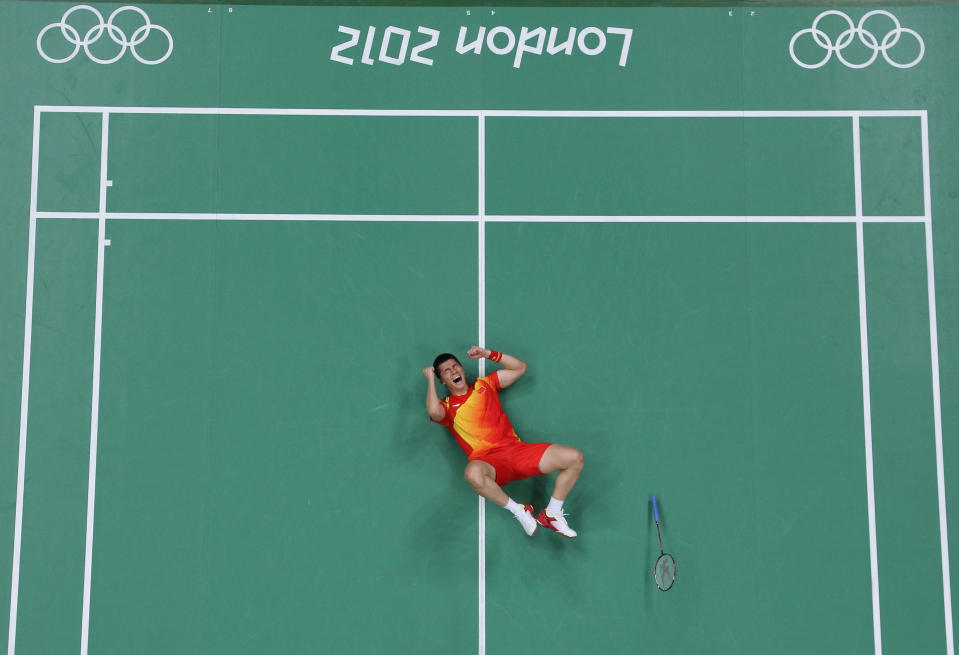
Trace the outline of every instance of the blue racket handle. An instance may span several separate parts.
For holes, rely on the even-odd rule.
[[[656,496],[652,496],[651,499],[654,515],[655,522],[658,524],[660,521],[658,506],[657,500]]]

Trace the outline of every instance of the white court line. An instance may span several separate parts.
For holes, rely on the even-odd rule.
[[[864,261],[863,223],[856,225],[859,290],[859,303],[863,390],[863,405],[865,444],[868,522],[873,615],[875,655],[881,655],[882,651],[878,562],[875,499],[871,413],[871,395],[869,379],[869,364]]]
[[[76,219],[99,220],[102,216],[109,220],[169,220],[192,221],[281,221],[354,222],[476,222],[479,217],[472,215],[438,215],[420,214],[410,215],[388,214],[294,214],[230,213],[160,212],[82,212],[38,212],[38,218],[61,219]]]
[[[8,634],[8,655],[14,655],[16,639],[18,607],[25,473],[32,344],[32,327],[35,266],[38,179],[40,122],[41,112],[35,108],[33,122],[30,209],[24,330],[24,345],[22,367],[21,406],[16,500],[9,623]]]
[[[486,321],[485,310],[486,305],[485,214],[485,118],[481,113],[478,118],[478,283],[478,347],[485,348],[486,341],[485,326]],[[486,651],[486,543],[485,498],[478,495],[478,655],[485,655]],[[478,361],[478,370],[480,378],[485,375],[485,360],[481,357]]]
[[[746,118],[782,118],[786,117],[807,118],[836,118],[856,116],[869,117],[897,117],[920,116],[920,110],[807,110],[803,111],[777,110],[708,110],[686,111],[606,111],[583,110],[579,111],[547,110],[490,110],[485,112],[486,116],[499,117],[571,118]]]
[[[862,222],[863,213],[862,190],[861,153],[861,143],[860,120],[858,116],[852,117],[853,135],[854,185],[855,215],[857,223]]]
[[[102,215],[109,220],[253,221],[295,221],[404,222],[490,222],[505,223],[509,222],[554,223],[859,223],[922,223],[928,220],[925,216],[827,216],[763,215],[759,216],[723,215],[709,216],[653,215],[488,215],[484,213],[482,217],[473,215],[402,215],[380,214],[279,214],[193,213],[107,212]],[[101,212],[37,212],[37,218],[64,220],[71,219],[100,220]]]
[[[486,222],[533,222],[556,223],[856,223],[860,222],[893,223],[922,223],[927,219],[922,216],[880,216],[872,217],[850,216],[744,216],[722,215],[709,216],[653,215],[620,216],[598,215],[591,216],[581,215],[489,215],[485,217]]]
[[[929,313],[931,361],[936,459],[941,555],[947,655],[954,655],[954,634],[952,610],[950,569],[946,501],[942,428],[939,357],[934,264],[934,247],[931,220],[931,191],[928,122],[928,115],[924,111],[921,118],[924,194],[924,210],[927,220],[925,224],[925,242],[927,266],[927,282]]]
[[[480,114],[480,110],[394,109],[379,110],[367,109],[299,108],[228,108],[206,107],[128,107],[106,106],[51,106],[41,105],[41,112],[62,113],[91,113],[173,115],[210,115],[225,116],[229,115],[252,116],[347,116],[370,117],[456,117],[475,118]]]
[[[99,220],[93,362],[88,492],[84,568],[83,597],[80,654],[84,655],[88,654],[93,542],[99,415],[100,380],[104,273],[106,212],[107,172],[109,133],[109,113],[104,113],[102,117],[100,180],[100,193],[99,204],[101,216]]]
[[[874,463],[871,415],[871,397],[867,319],[865,269],[864,262],[864,226],[862,220],[857,220],[856,227],[860,331],[863,395],[864,436],[865,444],[868,527],[875,655],[882,655],[880,598],[875,500]],[[861,150],[859,117],[852,117],[853,139],[854,181],[855,205],[857,216],[862,216]]]
[[[791,117],[832,118],[857,116],[870,117],[896,117],[921,116],[923,110],[746,110],[652,111],[556,110],[549,111],[535,110],[486,110],[472,109],[460,110],[414,109],[393,110],[310,108],[228,108],[206,107],[138,107],[38,105],[41,112],[76,113],[219,115],[307,116],[428,117],[477,117],[481,115],[491,117],[582,118],[771,118]]]
[[[236,221],[311,221],[380,222],[475,222],[478,217],[470,215],[443,215],[355,214],[253,214],[231,213],[186,213],[182,214],[154,213],[108,212],[106,218],[112,220],[199,220]]]

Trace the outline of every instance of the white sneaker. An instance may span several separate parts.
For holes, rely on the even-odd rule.
[[[566,537],[571,538],[577,537],[577,532],[570,528],[565,518],[566,514],[561,512],[559,516],[555,517],[548,514],[544,508],[539,514],[536,519],[539,524],[549,528]]]
[[[515,518],[519,521],[528,536],[532,536],[537,529],[539,524],[532,514],[534,510],[533,506],[529,504],[523,505],[524,511],[518,514],[514,514]]]

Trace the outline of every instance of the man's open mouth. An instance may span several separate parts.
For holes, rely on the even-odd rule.
[[[462,381],[462,377],[458,375],[453,378],[453,382],[457,384],[458,384]]]

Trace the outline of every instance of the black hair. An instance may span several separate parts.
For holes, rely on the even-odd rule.
[[[434,359],[433,368],[435,374],[437,378],[440,378],[439,365],[451,359],[455,361],[462,366],[462,365],[456,356],[452,354],[448,353],[444,353],[439,355]]]

